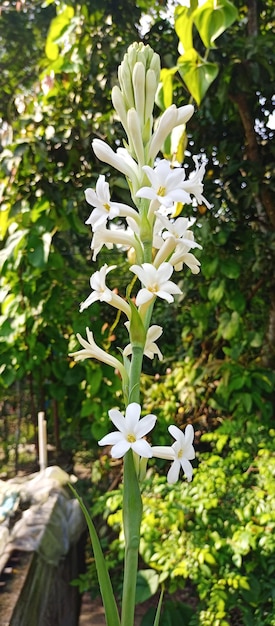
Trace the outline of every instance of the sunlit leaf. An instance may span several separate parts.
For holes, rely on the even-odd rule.
[[[193,24],[193,16],[191,11],[189,7],[178,6],[175,10],[175,29],[178,36],[181,44],[184,51],[186,51],[191,48],[193,48],[193,36],[192,32]]]
[[[206,48],[215,47],[214,41],[238,18],[238,9],[228,0],[208,0],[196,9],[193,14],[193,19],[202,40]]]
[[[178,59],[178,70],[181,77],[192,96],[199,106],[210,86],[217,76],[218,72],[218,65],[204,60],[193,47]]]

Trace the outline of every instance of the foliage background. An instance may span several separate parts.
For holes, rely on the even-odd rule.
[[[216,68],[216,77],[197,101],[196,112],[188,126],[186,168],[191,166],[190,154],[206,154],[208,160],[204,191],[214,208],[184,206],[184,214],[196,218],[195,237],[202,245],[200,276],[194,276],[185,270],[177,276],[184,295],[173,307],[156,307],[155,322],[163,325],[163,363],[146,361],[143,381],[144,409],[159,412],[157,439],[161,444],[170,421],[184,427],[190,421],[196,427],[199,464],[191,490],[184,485],[168,491],[161,478],[150,479],[145,486],[147,507],[143,557],[152,568],[157,559],[149,553],[154,545],[156,556],[171,523],[164,515],[163,527],[155,522],[152,484],[155,480],[173,517],[173,536],[186,537],[189,557],[179,556],[176,566],[165,554],[162,572],[168,586],[182,586],[185,578],[195,582],[200,610],[200,624],[228,624],[237,605],[240,624],[274,624],[273,591],[274,560],[272,495],[274,464],[274,363],[275,359],[274,240],[275,216],[273,193],[274,155],[274,131],[270,124],[274,85],[273,2],[234,2],[239,16],[208,48],[193,23],[193,45],[202,60]],[[5,435],[3,424],[10,407],[32,424],[33,437],[38,409],[46,411],[50,437],[56,448],[75,453],[86,448],[94,461],[97,457],[97,441],[108,429],[108,408],[120,404],[120,383],[107,367],[94,363],[72,364],[66,355],[75,346],[74,333],[91,326],[98,342],[113,351],[126,337],[108,308],[96,305],[79,315],[79,303],[88,295],[90,274],[96,269],[90,258],[90,233],[84,222],[89,214],[83,191],[94,186],[100,172],[109,177],[106,165],[96,162],[90,146],[94,136],[106,139],[112,145],[124,136],[112,110],[110,94],[122,56],[132,41],[142,39],[160,54],[164,73],[155,114],[173,101],[179,106],[190,101],[182,52],[177,46],[186,36],[184,7],[176,5],[175,28],[165,2],[122,1],[27,2],[3,2],[0,20],[0,117],[1,121],[0,184],[1,196],[0,233],[1,291],[0,396],[2,415],[0,437]],[[130,201],[124,180],[114,171],[109,178],[114,200]],[[124,259],[117,253],[120,279],[127,281]],[[255,601],[255,570],[261,587]],[[184,499],[184,516],[178,514],[179,500]],[[106,481],[101,463],[99,476]],[[139,26],[145,15],[147,27]],[[180,576],[177,568],[184,557]],[[175,504],[175,513],[170,507],[171,498]]]

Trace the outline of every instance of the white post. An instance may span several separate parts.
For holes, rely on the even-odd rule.
[[[47,423],[44,417],[44,412],[38,412],[38,437],[39,457],[39,461],[40,471],[44,470],[47,466]]]

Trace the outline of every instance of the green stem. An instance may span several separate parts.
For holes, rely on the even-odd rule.
[[[133,453],[130,448],[124,459],[123,507],[123,521],[125,544],[124,576],[122,602],[121,626],[133,626],[134,622],[137,572],[138,568],[138,563],[140,536],[140,528],[142,516],[142,502],[137,474],[134,462]],[[129,378],[129,403],[134,402],[140,403],[140,378],[142,366],[143,354],[143,347],[139,346],[133,346],[133,350]]]
[[[123,518],[125,542],[124,582],[123,586],[121,626],[134,626],[136,587],[140,537],[140,528],[142,516],[142,502],[138,480],[135,468],[132,450],[130,449],[125,456],[124,461],[124,486],[123,509]]]
[[[137,346],[133,345],[132,350],[132,357],[130,369],[129,382],[129,403],[135,402],[140,403],[140,379],[142,367],[143,355],[143,346]]]

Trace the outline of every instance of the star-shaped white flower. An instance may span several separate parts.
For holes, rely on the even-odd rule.
[[[193,158],[196,168],[190,175],[188,180],[185,181],[184,186],[185,191],[190,194],[194,195],[194,196],[199,204],[205,204],[206,208],[211,208],[211,205],[202,194],[203,189],[203,185],[202,181],[205,173],[205,163],[200,164],[200,158],[197,156],[193,156]]]
[[[201,246],[194,239],[193,232],[188,229],[192,226],[192,222],[188,218],[180,217],[174,220],[168,218],[160,213],[157,212],[158,220],[158,225],[161,225],[162,237],[165,241],[168,237],[174,237],[176,244],[180,242],[185,244],[189,249],[197,247],[201,249]]]
[[[111,220],[116,217],[125,217],[130,216],[139,224],[139,217],[138,212],[131,207],[125,204],[111,201],[110,198],[110,192],[109,185],[105,180],[105,175],[100,175],[97,182],[95,190],[90,188],[85,191],[85,197],[87,202],[94,207],[95,207],[85,224],[91,224],[92,230],[94,231],[105,225],[108,219]]]
[[[164,262],[157,268],[153,265],[149,263],[143,263],[141,266],[137,265],[132,265],[129,269],[138,276],[140,282],[146,286],[138,292],[136,299],[136,305],[139,306],[148,302],[153,298],[157,296],[165,300],[170,303],[174,301],[172,294],[180,294],[182,293],[179,287],[169,279],[173,271],[173,267],[170,263]]]
[[[94,207],[95,207],[85,224],[91,224],[93,230],[99,226],[106,223],[107,219],[112,219],[120,214],[119,205],[110,201],[110,195],[109,184],[105,180],[105,175],[100,175],[96,184],[96,189],[89,188],[85,190],[85,197],[87,202]]]
[[[157,164],[155,168],[146,165],[142,167],[148,178],[151,184],[151,188],[146,186],[138,190],[135,196],[152,200],[157,200],[159,204],[169,208],[175,202],[190,203],[191,199],[190,194],[185,191],[183,187],[185,176],[185,171],[181,168],[178,167],[174,168],[171,167],[171,163],[166,159],[162,159]]]
[[[151,414],[140,419],[141,408],[138,403],[134,402],[127,405],[125,416],[117,409],[111,409],[109,412],[109,417],[118,430],[108,434],[101,439],[98,443],[102,446],[109,445],[113,446],[111,450],[111,456],[114,458],[122,458],[130,448],[140,456],[146,458],[152,458],[151,445],[143,438],[147,433],[151,431],[155,424],[157,417]]]
[[[176,271],[181,271],[183,267],[183,264],[187,265],[193,274],[198,274],[200,270],[200,262],[193,254],[189,252],[189,248],[184,244],[178,244],[175,251],[170,258],[169,261],[174,267]]]
[[[112,296],[111,290],[107,287],[105,283],[106,279],[106,275],[112,270],[116,268],[116,265],[110,266],[104,263],[104,266],[93,274],[90,279],[90,285],[93,291],[84,302],[81,303],[80,308],[80,312],[87,308],[96,301],[103,301],[107,302],[111,300]]]
[[[154,446],[151,448],[153,456],[158,458],[171,460],[172,464],[168,472],[167,479],[169,484],[174,484],[178,479],[181,467],[187,478],[188,482],[192,481],[193,469],[190,460],[195,459],[195,451],[193,446],[194,430],[192,424],[187,424],[184,434],[177,426],[173,425],[168,427],[170,434],[174,437],[175,441],[171,447],[167,446]]]
[[[163,360],[163,356],[155,341],[159,338],[163,331],[162,327],[157,325],[152,325],[147,331],[145,347],[144,348],[144,355],[153,360],[155,353],[159,358],[159,360]],[[132,352],[132,346],[130,342],[123,351],[123,356],[129,356]],[[130,322],[125,322],[128,332],[130,327]]]
[[[91,249],[94,251],[93,256],[93,261],[95,261],[99,252],[104,245],[109,249],[112,249],[114,244],[125,249],[134,248],[138,254],[139,252],[139,243],[133,232],[130,228],[125,229],[118,226],[114,224],[112,224],[110,229],[102,225],[97,228],[94,233],[91,244]]]
[[[120,310],[124,311],[128,318],[130,317],[130,307],[126,301],[107,287],[105,283],[106,279],[106,275],[112,270],[116,268],[116,266],[108,266],[106,263],[101,269],[97,271],[91,276],[90,281],[90,285],[93,290],[92,292],[85,301],[81,303],[80,308],[80,312],[87,308],[92,304],[97,301],[106,302],[112,306]]]

